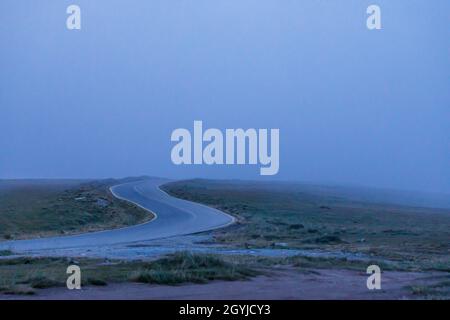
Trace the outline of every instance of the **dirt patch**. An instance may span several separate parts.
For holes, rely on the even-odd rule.
[[[440,273],[396,272],[383,272],[382,277],[382,290],[369,291],[366,287],[367,275],[363,272],[344,270],[301,270],[290,268],[282,268],[275,271],[269,275],[259,276],[246,281],[216,281],[205,284],[190,284],[179,286],[153,285],[132,283],[114,284],[100,287],[88,286],[80,290],[71,291],[61,288],[54,288],[38,290],[34,296],[21,296],[1,295],[0,299],[86,299],[90,300],[107,299],[205,299],[236,299],[240,300],[251,299],[278,299],[282,300],[297,299],[416,299],[421,297],[413,294],[409,287],[416,285],[431,284],[442,275],[449,275]]]

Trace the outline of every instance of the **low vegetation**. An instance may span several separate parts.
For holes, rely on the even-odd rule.
[[[450,210],[412,207],[379,203],[356,201],[346,197],[337,196],[328,189],[289,183],[259,183],[232,181],[189,180],[169,183],[163,186],[164,190],[174,196],[212,206],[231,214],[237,218],[238,223],[226,229],[214,231],[215,240],[225,245],[250,248],[288,248],[313,249],[353,252],[394,261],[408,269],[450,271]]]
[[[8,256],[13,255],[13,252],[9,250],[0,250],[0,257],[4,256]]]
[[[0,292],[6,294],[33,294],[38,289],[53,287],[65,287],[67,278],[66,269],[69,264],[78,264],[82,271],[82,285],[104,286],[109,283],[134,282],[174,285],[185,283],[202,283],[213,280],[224,280],[228,281],[246,279],[261,273],[256,269],[243,265],[239,260],[231,257],[222,257],[214,255],[196,254],[185,252],[179,252],[154,261],[118,261],[112,262],[107,260],[91,259],[81,259],[77,261],[63,258],[14,258],[0,260]]]
[[[114,198],[108,187],[121,182],[117,180],[83,181],[77,180],[0,180],[0,240],[6,240],[30,238],[42,236],[71,234],[108,229],[137,224],[151,219],[152,215],[147,211],[125,201]]]
[[[409,287],[413,295],[421,298],[437,300],[439,299],[443,299],[447,300],[450,299],[450,275],[442,276],[437,279],[432,279],[435,280],[432,284],[414,285]]]
[[[177,284],[189,282],[196,283],[204,283],[211,280],[232,280],[245,279],[258,273],[253,270],[240,264],[229,262],[214,255],[202,255],[185,252],[181,252],[151,263],[133,274],[132,279],[139,282],[163,284]]]
[[[33,258],[16,258],[10,250],[0,251],[0,293],[28,295],[49,287],[64,287],[67,278],[66,269],[69,264],[78,264],[82,270],[82,285],[106,286],[110,283],[137,282],[156,284],[177,285],[185,283],[202,283],[214,280],[242,280],[264,273],[269,269],[288,266],[302,272],[312,272],[316,269],[347,269],[364,271],[368,264],[378,264],[383,270],[408,271],[442,271],[442,278],[415,284],[408,289],[417,298],[446,299],[450,298],[450,241],[450,211],[442,209],[433,209],[357,201],[302,185],[277,183],[273,184],[242,182],[223,182],[203,180],[193,180],[165,184],[162,189],[174,196],[212,206],[236,216],[238,223],[227,228],[213,231],[214,241],[230,247],[287,249],[291,248],[323,250],[361,254],[370,257],[372,261],[361,261],[344,258],[329,258],[294,256],[285,258],[199,254],[181,252],[153,261],[112,261],[99,259]],[[60,181],[56,182],[34,181],[0,181],[0,237],[4,239],[16,239],[46,235],[77,233],[134,224],[151,219],[149,213],[124,201],[114,198],[109,191],[109,186],[121,182],[116,180],[97,181]]]

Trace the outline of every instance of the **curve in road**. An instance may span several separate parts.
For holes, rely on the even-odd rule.
[[[113,195],[117,198],[131,202],[154,214],[155,218],[148,222],[138,225],[116,229],[69,236],[54,237],[25,240],[8,241],[0,243],[0,250],[11,250],[15,252],[82,247],[109,245],[132,242],[152,240],[207,231],[227,226],[236,221],[233,217],[219,210],[196,203],[172,197],[158,187],[167,180],[157,179],[150,179],[120,184],[110,188]]]

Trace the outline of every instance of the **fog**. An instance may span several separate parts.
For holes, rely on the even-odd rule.
[[[222,0],[169,1],[159,0],[113,1],[109,0],[31,1],[2,0],[0,4],[0,178],[98,178],[149,175],[177,178],[203,177],[214,178],[295,180],[318,183],[356,185],[450,193],[450,30],[449,25],[450,1],[376,1],[381,8],[382,30],[368,30],[366,26],[366,8],[372,1]],[[201,165],[175,166],[171,160],[171,132],[178,128],[192,129],[194,120],[202,120],[205,127],[220,128],[280,128],[280,157],[279,174],[261,178],[258,166],[215,166]],[[82,30],[67,30],[66,25],[66,7],[74,3],[81,7]]]

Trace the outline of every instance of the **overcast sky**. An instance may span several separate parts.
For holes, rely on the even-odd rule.
[[[421,1],[402,0],[376,1],[382,11],[382,31],[369,31],[366,27],[366,9],[373,1],[223,0],[137,0],[131,1],[81,0],[61,1],[1,0],[0,5],[0,178],[63,178],[119,177],[144,174],[180,178],[194,177],[260,179],[258,166],[174,166],[170,158],[172,130],[182,127],[192,129],[194,120],[203,120],[204,126],[218,128],[280,128],[280,172],[273,179],[281,179],[450,192],[450,4],[449,0]],[[66,8],[70,3],[81,6],[82,30],[69,32],[66,27]]]

